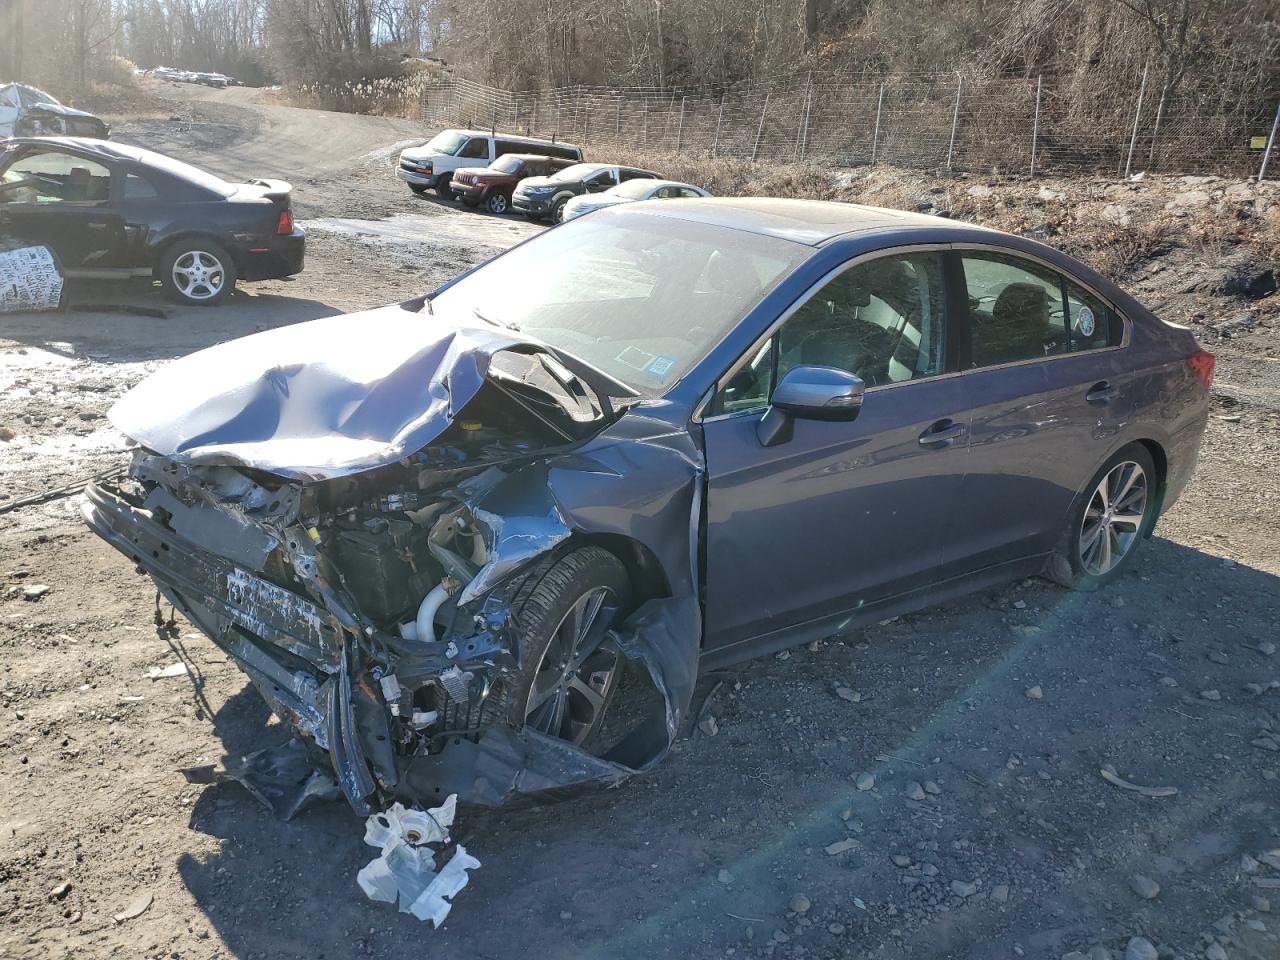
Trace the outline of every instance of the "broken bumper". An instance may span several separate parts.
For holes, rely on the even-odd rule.
[[[326,752],[336,781],[355,812],[365,816],[396,798],[412,803],[432,802],[451,792],[466,802],[494,806],[520,800],[537,802],[560,799],[583,790],[612,787],[661,760],[674,740],[693,693],[701,612],[692,596],[648,600],[613,633],[614,642],[630,661],[643,665],[660,696],[640,721],[601,758],[565,741],[499,722],[481,728],[452,731],[440,752],[392,750],[392,713],[379,689],[380,662],[368,652],[392,640],[384,635],[363,636],[358,615],[335,607],[331,597],[321,606],[185,539],[105,486],[90,484],[82,511],[88,526],[151,577],[168,600],[233,659],[257,687],[276,714],[292,725],[304,740]],[[257,769],[289,769],[290,789],[279,780],[259,790],[236,775],[286,819],[301,806],[300,795],[316,792],[283,754],[251,761]],[[432,675],[456,671],[455,654],[401,659]],[[489,655],[514,645],[497,634],[489,638]]]
[[[346,634],[334,616],[314,604],[180,538],[99,485],[89,485],[82,514],[90,529],[132,560],[140,571],[150,575],[164,595],[233,659],[255,684],[275,713],[328,753],[339,784],[358,813],[372,812],[369,799],[378,789],[361,757],[351,703]],[[307,662],[314,670],[290,669],[286,664],[291,656]]]

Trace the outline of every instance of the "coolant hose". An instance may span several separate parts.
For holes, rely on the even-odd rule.
[[[416,640],[424,642],[435,642],[434,619],[437,611],[450,595],[443,582],[431,590],[423,600],[418,609],[415,620]]]

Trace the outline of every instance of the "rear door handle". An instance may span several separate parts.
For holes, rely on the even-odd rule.
[[[919,436],[918,441],[921,446],[930,447],[939,447],[950,446],[953,442],[964,434],[964,426],[949,419],[944,419],[935,422]]]
[[[1108,402],[1116,396],[1119,391],[1107,381],[1101,381],[1093,386],[1086,394],[1085,398],[1087,402],[1104,404]]]

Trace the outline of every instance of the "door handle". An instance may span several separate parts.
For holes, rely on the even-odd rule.
[[[1117,395],[1118,390],[1107,381],[1101,381],[1092,386],[1087,393],[1085,398],[1087,402],[1099,404],[1104,404],[1108,402]]]
[[[939,447],[950,446],[952,442],[964,434],[964,425],[948,419],[938,420],[919,436],[918,441],[921,446],[930,447]]]

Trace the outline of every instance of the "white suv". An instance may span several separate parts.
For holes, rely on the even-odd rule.
[[[401,152],[396,170],[397,176],[406,182],[415,193],[422,193],[433,186],[442,199],[452,199],[454,195],[450,183],[454,170],[462,167],[487,166],[505,154],[531,154],[561,158],[580,163],[584,154],[579,147],[564,143],[505,134],[498,134],[479,131],[449,129],[441,132],[424,146],[406,149]]]

